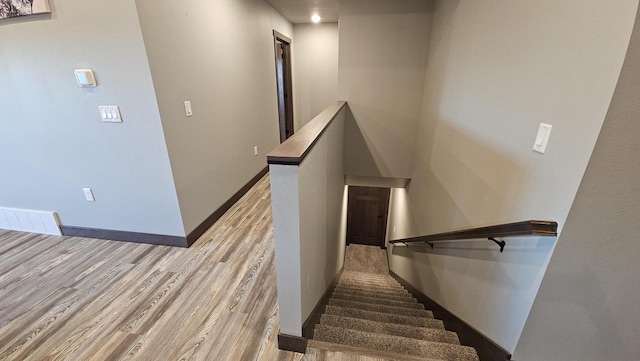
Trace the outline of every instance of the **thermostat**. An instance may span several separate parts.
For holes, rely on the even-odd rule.
[[[92,69],[75,69],[75,71],[74,71],[77,83],[80,87],[96,87],[97,85],[95,77]]]

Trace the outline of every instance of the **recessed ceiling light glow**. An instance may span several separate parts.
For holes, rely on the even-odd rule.
[[[315,23],[319,23],[321,21],[321,17],[317,14],[313,14],[311,17],[312,22]]]

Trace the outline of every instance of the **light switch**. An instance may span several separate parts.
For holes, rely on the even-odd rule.
[[[102,120],[104,122],[120,123],[123,121],[122,118],[119,107],[117,106],[99,106],[99,109]]]
[[[184,101],[185,113],[187,117],[191,117],[193,114],[192,110],[191,103],[190,101]]]
[[[552,125],[541,123],[536,138],[533,148],[534,151],[544,154],[549,138],[552,127]]]
[[[95,200],[94,196],[92,192],[91,188],[83,188],[83,192],[87,201],[94,202]]]
[[[92,69],[75,69],[74,72],[76,78],[77,84],[81,87],[96,87],[97,83]]]

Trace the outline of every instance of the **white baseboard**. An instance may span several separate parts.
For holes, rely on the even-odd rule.
[[[59,225],[60,225],[57,215],[55,212],[0,207],[0,229],[6,229],[20,231],[53,235],[62,235]]]

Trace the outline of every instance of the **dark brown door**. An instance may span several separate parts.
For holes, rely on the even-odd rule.
[[[349,186],[348,195],[347,230],[347,244],[353,243],[385,247],[385,240],[390,190],[389,188],[365,187]]]
[[[291,65],[291,39],[290,39],[274,30],[276,73],[278,101],[279,122],[280,136],[280,143],[288,138],[294,133],[293,124],[293,109]]]

